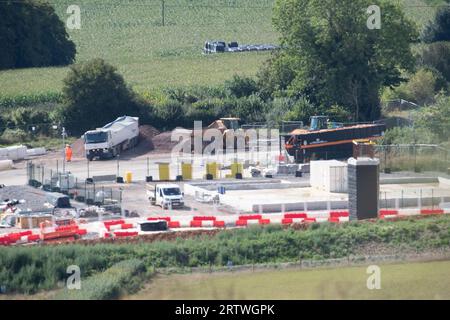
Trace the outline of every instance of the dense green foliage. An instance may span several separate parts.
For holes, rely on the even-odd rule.
[[[428,129],[431,132],[437,136],[440,141],[445,141],[446,139],[450,139],[450,97],[446,96],[439,96],[435,104],[430,106],[427,106],[419,110],[416,115],[416,126]]]
[[[6,0],[0,2],[0,41],[2,48],[0,51],[0,69],[7,69],[33,67],[54,66],[67,65],[73,62],[76,54],[75,44],[69,39],[63,23],[55,12],[52,6],[45,2],[30,0]]]
[[[429,144],[448,143],[450,140],[450,97],[443,95],[438,95],[435,103],[415,110],[411,111],[411,119],[414,123],[414,127],[398,127],[387,131],[385,136],[383,139],[382,144],[405,144],[418,143]]]
[[[250,76],[256,73],[260,65],[268,56],[268,52],[216,55],[202,55],[202,49],[206,40],[238,41],[243,44],[271,43],[277,44],[278,35],[272,26],[271,21],[273,0],[165,0],[165,26],[161,26],[161,0],[79,0],[72,2],[65,0],[50,0],[61,20],[66,21],[69,17],[66,10],[70,4],[81,6],[81,30],[66,30],[77,47],[76,62],[84,62],[94,58],[102,58],[117,67],[127,82],[137,90],[157,89],[175,86],[206,85],[217,85],[230,78],[236,73]],[[50,91],[57,92],[61,90],[61,83],[69,68],[41,68],[39,69],[21,69],[0,73],[0,91],[8,95],[33,94]]]
[[[447,83],[441,76],[439,72],[434,69],[428,68],[421,68],[409,77],[408,81],[403,83],[395,89],[387,89],[383,95],[384,99],[394,100],[395,99],[403,99],[418,104],[419,106],[428,105],[434,103],[436,94],[442,90],[447,91]]]
[[[303,232],[292,229],[284,229],[280,226],[258,227],[224,231],[211,238],[207,237],[186,240],[180,239],[174,242],[163,242],[128,244],[70,245],[56,246],[0,248],[0,281],[8,292],[30,292],[54,288],[58,282],[67,278],[66,269],[69,265],[78,265],[84,277],[103,271],[120,261],[132,259],[141,259],[148,268],[173,267],[177,268],[216,265],[225,267],[230,260],[236,265],[252,263],[288,262],[300,259],[321,259],[345,257],[356,252],[362,246],[369,245],[373,247],[377,245],[420,251],[435,248],[448,248],[450,244],[450,216],[444,216],[425,219],[391,222],[381,220],[373,223],[349,223],[341,225],[315,224]]]
[[[140,288],[141,278],[145,273],[146,269],[144,265],[141,261],[134,259],[130,260],[126,260],[115,264],[104,272],[96,274],[86,278],[81,277],[81,289],[69,290],[66,288],[52,298],[59,300],[105,300],[118,298],[122,293],[132,293],[136,291]]]
[[[204,8],[185,1],[178,2],[167,15],[180,17],[168,23],[163,30],[158,27],[158,12],[149,16],[149,25],[162,33],[135,32],[142,27],[140,20],[134,24],[128,19],[133,15],[139,16],[155,11],[144,0],[138,11],[134,6],[113,10],[115,0],[108,0],[103,11],[96,5],[84,0],[80,3],[90,8],[92,15],[83,15],[83,32],[70,31],[71,38],[86,45],[80,47],[79,60],[85,62],[70,69],[64,84],[65,93],[49,92],[19,96],[0,94],[0,108],[5,110],[28,106],[30,113],[43,107],[48,114],[45,123],[66,124],[70,134],[77,136],[85,131],[102,125],[124,114],[140,116],[142,123],[148,123],[164,131],[178,126],[192,128],[194,120],[201,120],[205,126],[220,117],[233,116],[241,117],[243,123],[262,122],[277,124],[284,120],[309,122],[310,115],[324,114],[336,121],[347,122],[357,118],[365,120],[379,118],[379,94],[382,86],[395,86],[402,77],[405,81],[396,88],[384,90],[383,100],[403,99],[421,104],[433,105],[438,94],[448,92],[450,75],[449,42],[415,45],[416,59],[411,59],[410,44],[417,34],[408,19],[416,8],[403,3],[404,14],[387,0],[381,2],[383,20],[381,30],[369,30],[366,25],[368,1],[362,0],[339,3],[313,0],[302,1],[302,11],[296,6],[298,0],[282,1],[276,7],[274,20],[285,47],[273,55],[260,70],[256,78],[242,75],[251,53],[201,56],[202,72],[191,70],[190,74],[207,85],[179,85],[180,72],[188,65],[197,64],[186,57],[200,55],[196,48],[201,46],[204,39],[198,36],[198,30],[203,28],[187,18],[209,13],[217,4],[223,14],[230,17],[247,15],[258,32],[242,34],[243,26],[239,24],[232,30],[217,21],[207,30],[211,32],[218,28],[220,36],[225,35],[250,43],[254,40],[276,43],[277,33],[269,28],[272,0],[239,1],[222,6],[215,2]],[[0,127],[9,128],[0,139],[0,144],[4,144],[35,140],[28,129],[36,124],[34,117],[17,127],[10,119],[12,112],[6,111],[0,120]],[[91,42],[99,32],[105,33],[104,24],[122,36],[111,39],[109,33],[104,34],[107,41],[97,45],[114,47],[113,54],[103,46],[101,50]],[[164,82],[160,79],[154,85],[153,74],[157,75],[161,60],[176,66],[176,72],[164,71]],[[391,132],[389,140],[406,142],[411,135],[401,130]],[[183,31],[183,39],[163,41],[159,38],[178,29]],[[62,19],[65,14],[65,4],[55,1],[54,6]],[[144,50],[140,45],[149,36],[155,46]],[[216,64],[223,60],[234,61],[233,67],[221,68]],[[423,141],[434,141],[435,135],[428,131],[423,134]],[[114,68],[100,60],[86,60],[98,56],[106,57]],[[442,0],[427,0],[422,4],[442,5]],[[128,79],[136,93],[126,86],[124,79]],[[120,46],[115,39],[130,39]],[[86,71],[75,77],[74,69]],[[258,54],[260,63],[268,54]],[[110,24],[111,16],[118,20],[117,24]],[[301,51],[291,49],[298,45],[303,46]],[[42,82],[52,82],[45,74]],[[150,73],[144,69],[148,65],[152,67]],[[195,33],[195,41],[188,38]],[[59,74],[67,69],[56,69]],[[156,64],[151,61],[158,56]],[[143,68],[140,61],[146,61]],[[360,14],[347,14],[352,11]],[[142,86],[143,76],[146,84]]]
[[[60,103],[63,101],[62,97],[62,93],[52,92],[45,92],[47,93],[38,94],[16,95],[17,96],[0,95],[0,110],[3,112],[13,108],[22,107],[33,107],[45,105],[52,105]]]
[[[128,88],[122,76],[116,72],[116,68],[108,64],[103,59],[95,59],[85,63],[72,66],[68,75],[64,80],[63,95],[64,93],[65,104],[61,111],[61,119],[70,133],[75,135],[84,133],[87,130],[94,129],[102,126],[120,116],[139,116],[139,105],[134,94],[130,88]]]
[[[450,83],[450,42],[435,42],[430,44],[423,47],[420,53],[418,58],[418,62],[419,66],[423,66],[432,69],[436,74],[440,74],[446,81]]]
[[[372,120],[380,118],[379,92],[382,86],[391,86],[400,84],[402,69],[412,70],[414,63],[410,45],[418,36],[414,24],[406,17],[400,8],[389,1],[352,0],[334,1],[310,0],[281,0],[276,2],[274,14],[274,23],[276,28],[282,35],[281,39],[284,52],[268,67],[275,70],[275,77],[283,81],[271,81],[281,89],[285,88],[290,96],[305,96],[314,104],[328,107],[336,104],[344,107],[354,115],[355,120]],[[372,4],[378,4],[383,12],[381,29],[370,30],[367,26],[368,15],[366,11]]]
[[[450,5],[446,6],[443,6],[439,8],[435,15],[434,19],[427,24],[423,31],[422,37],[423,41],[429,43],[433,42],[446,41],[450,41]]]

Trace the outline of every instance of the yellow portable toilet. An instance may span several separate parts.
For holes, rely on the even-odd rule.
[[[169,163],[160,163],[158,164],[159,168],[159,180],[162,181],[169,181],[170,179],[170,174]]]
[[[190,163],[183,163],[181,164],[182,170],[182,174],[183,180],[192,180],[192,164]]]
[[[231,164],[231,175],[233,178],[235,177],[237,173],[243,173],[243,167],[241,163],[238,163],[236,162]]]
[[[129,171],[125,173],[125,182],[129,184],[132,183],[132,172]]]
[[[213,177],[213,179],[217,179],[218,173],[218,166],[216,162],[206,163],[206,174],[211,174]]]

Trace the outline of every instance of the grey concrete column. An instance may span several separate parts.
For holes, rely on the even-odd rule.
[[[348,161],[348,185],[350,220],[359,220],[377,218],[379,209],[379,160],[370,158],[357,158],[359,159],[350,158]]]

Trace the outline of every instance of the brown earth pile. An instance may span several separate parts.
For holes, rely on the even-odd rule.
[[[85,156],[84,140],[81,138],[78,139],[72,143],[71,148],[72,146],[72,153],[73,158],[84,158]]]
[[[133,148],[122,153],[121,156],[137,156],[145,154],[155,149],[153,141],[154,137],[159,134],[159,131],[151,125],[143,125],[139,127],[139,141],[137,146]]]
[[[158,135],[153,138],[154,149],[159,152],[164,153],[170,153],[175,146],[176,146],[178,142],[177,141],[173,142],[171,140],[172,135],[172,131],[168,131],[162,133]]]

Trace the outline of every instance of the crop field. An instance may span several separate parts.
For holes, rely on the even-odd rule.
[[[367,280],[369,276],[366,272],[367,267],[350,267],[331,269],[301,270],[287,270],[256,272],[246,272],[211,274],[194,274],[159,276],[152,280],[139,292],[125,298],[132,299],[180,299],[185,300],[208,299],[232,300],[237,299],[397,299],[450,299],[450,261],[411,263],[385,265],[380,265],[381,275],[381,289],[369,290],[367,286]]]
[[[278,43],[278,35],[273,29],[271,20],[273,0],[165,0],[164,13],[164,27],[162,23],[162,0],[140,0],[136,1],[116,0],[95,1],[91,0],[82,0],[77,2],[81,10],[81,30],[67,30],[71,38],[77,45],[77,62],[82,62],[95,57],[103,58],[117,67],[129,84],[138,89],[161,87],[175,85],[218,84],[236,74],[254,75],[270,53],[249,53],[214,55],[205,56],[201,53],[205,40],[237,41],[243,44]],[[59,91],[62,85],[61,81],[67,73],[67,68],[37,68],[31,69],[4,71],[0,72],[0,80],[1,94],[10,95]],[[72,3],[62,0],[50,0],[63,21],[68,20],[67,7]]]
[[[196,85],[212,85],[221,83],[235,74],[246,75],[254,75],[270,54],[259,52],[204,56],[201,51],[206,40],[214,40],[237,41],[243,44],[271,43],[277,45],[279,36],[272,26],[272,9],[274,0],[164,0],[164,11],[161,0],[107,0],[103,1],[81,0],[77,2],[81,11],[81,30],[68,30],[70,37],[77,45],[77,62],[82,62],[95,57],[100,57],[115,65],[132,87],[141,90],[173,86]],[[67,67],[59,68],[35,68],[18,70],[0,71],[0,94],[8,96],[38,94],[60,91],[63,79],[67,72]],[[441,4],[442,0],[398,0],[403,3],[408,16],[421,26],[432,17],[437,5]],[[64,23],[68,18],[67,9],[72,3],[65,0],[49,0]]]

